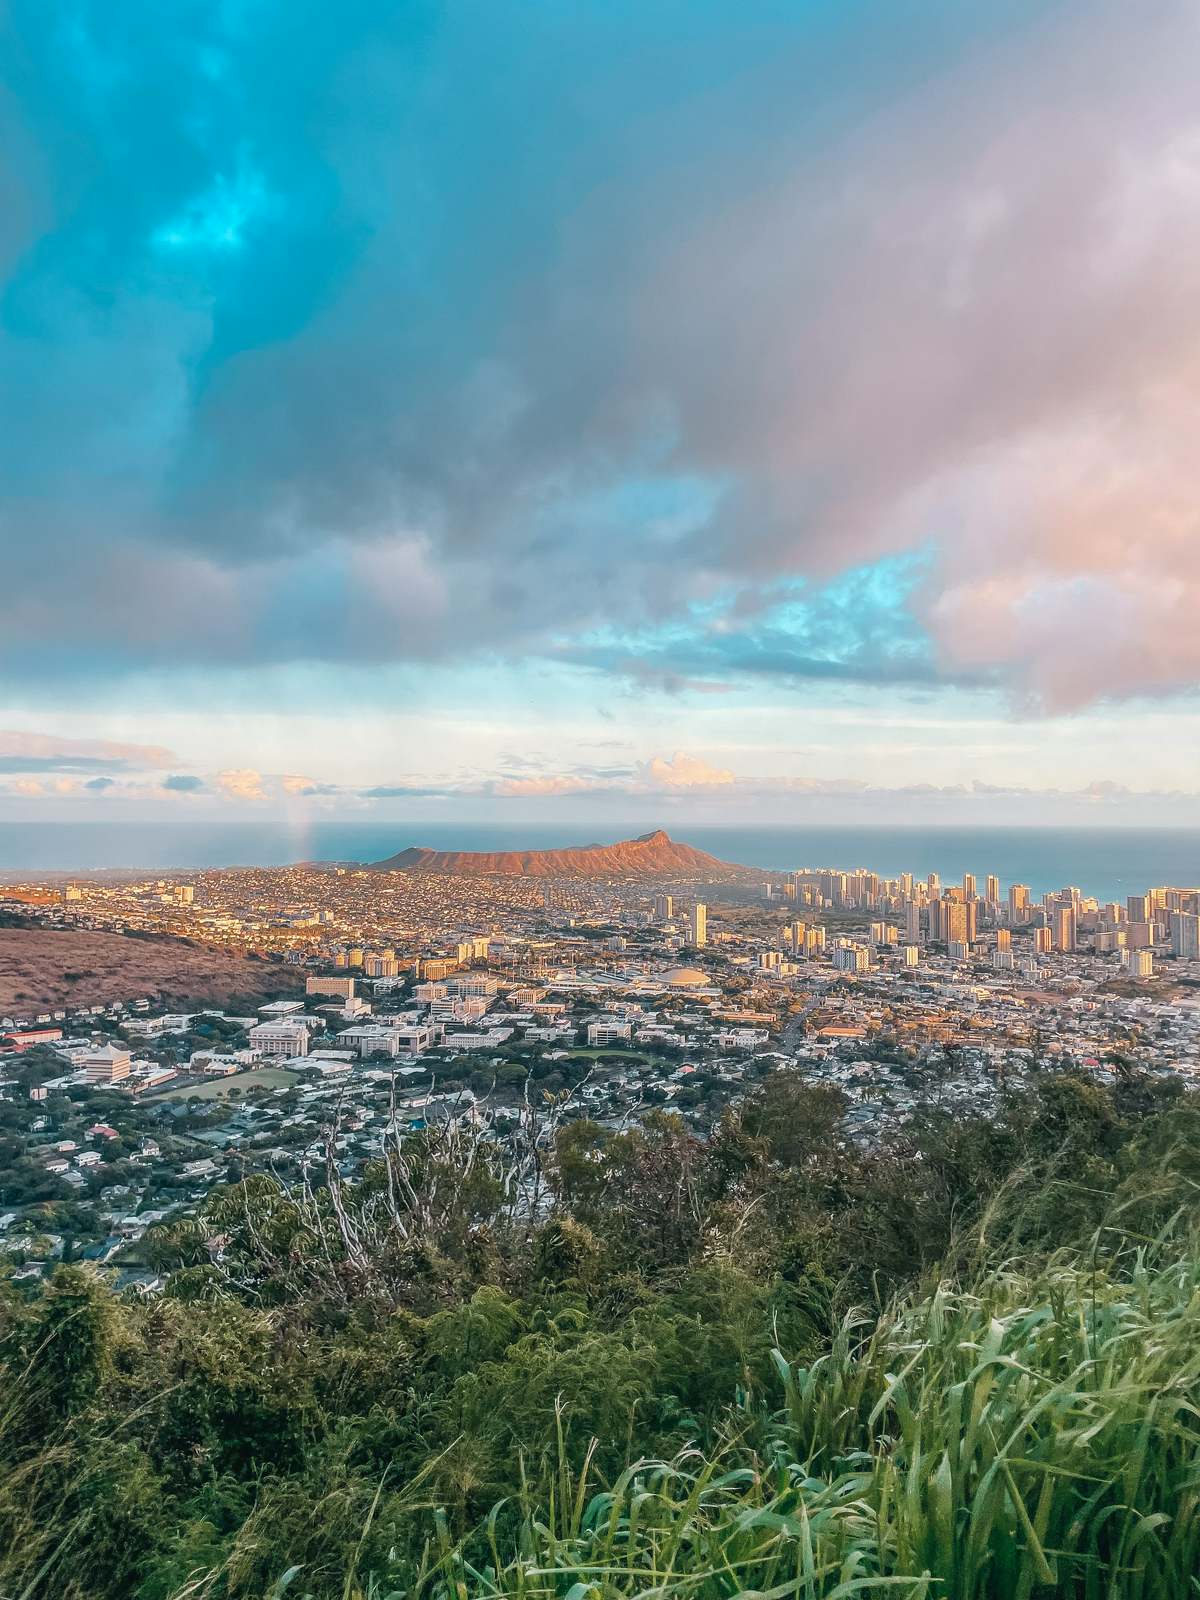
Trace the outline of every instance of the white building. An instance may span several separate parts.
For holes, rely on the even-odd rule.
[[[600,1019],[589,1024],[587,1028],[587,1039],[590,1047],[603,1047],[616,1043],[629,1043],[632,1037],[632,1023],[617,1019]]]
[[[394,1057],[401,1052],[400,1030],[375,1024],[354,1027],[344,1030],[337,1035],[338,1043],[355,1049],[363,1058],[377,1052]]]
[[[307,1055],[309,1046],[309,1033],[307,1024],[301,1019],[281,1019],[275,1021],[260,1023],[249,1031],[249,1042],[252,1048],[257,1049],[263,1057],[301,1057]]]

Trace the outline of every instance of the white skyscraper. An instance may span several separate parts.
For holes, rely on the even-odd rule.
[[[704,947],[707,942],[707,909],[705,904],[697,902],[689,914],[689,939],[691,944],[698,947]]]

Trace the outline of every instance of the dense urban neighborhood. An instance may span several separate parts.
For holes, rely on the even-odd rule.
[[[805,870],[738,882],[546,879],[317,866],[15,884],[0,889],[9,943],[48,929],[70,938],[96,932],[174,952],[199,947],[254,957],[259,990],[238,1010],[217,1003],[170,1010],[151,993],[86,1005],[87,975],[75,975],[80,1004],[0,1015],[0,1242],[17,1279],[39,1280],[57,1261],[85,1258],[112,1268],[118,1284],[157,1287],[156,1231],[197,1210],[214,1187],[262,1170],[294,1185],[354,1177],[408,1132],[463,1118],[498,1141],[530,1105],[617,1130],[657,1110],[704,1134],[749,1085],[784,1067],[841,1096],[846,1136],[867,1146],[892,1136],[925,1107],[986,1113],[1002,1088],[1033,1073],[1072,1068],[1108,1082],[1135,1071],[1194,1079],[1200,1072],[1200,891],[1160,887],[1120,904],[1099,904],[1072,886],[1035,904],[1021,885],[886,881],[867,871]]]

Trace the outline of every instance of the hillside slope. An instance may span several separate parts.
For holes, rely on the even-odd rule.
[[[608,845],[593,844],[550,850],[491,852],[437,851],[416,845],[372,865],[376,870],[400,870],[446,875],[472,875],[487,874],[538,878],[564,876],[586,877],[699,875],[726,875],[744,870],[700,850],[673,840],[661,828],[640,837]]]
[[[0,928],[0,1015],[28,1016],[55,1009],[107,1004],[142,996],[180,1005],[191,1001],[223,1005],[237,998],[259,999],[295,991],[301,986],[295,972],[278,963],[168,938],[141,938],[101,931]]]

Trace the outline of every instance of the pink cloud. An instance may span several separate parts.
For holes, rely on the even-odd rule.
[[[58,760],[77,760],[115,762],[146,768],[159,768],[173,763],[175,759],[171,751],[159,746],[84,738],[64,738],[59,736],[12,730],[0,730],[0,757],[14,760],[23,759],[39,762]]]
[[[636,330],[648,369],[692,370],[696,381],[681,387],[679,430],[710,467],[753,486],[709,557],[745,577],[820,576],[917,548],[933,555],[916,607],[948,671],[989,671],[1050,708],[1072,708],[1103,695],[1169,691],[1200,682],[1200,300],[1200,123],[1194,71],[1200,33],[1193,8],[1176,0],[1135,12],[1110,1],[1057,16],[884,109],[839,150],[781,165],[765,185],[683,235],[652,276]]]
[[[670,759],[656,756],[637,766],[635,777],[636,782],[651,788],[676,789],[710,788],[731,785],[736,781],[734,772],[714,766],[699,758],[677,750]]]

